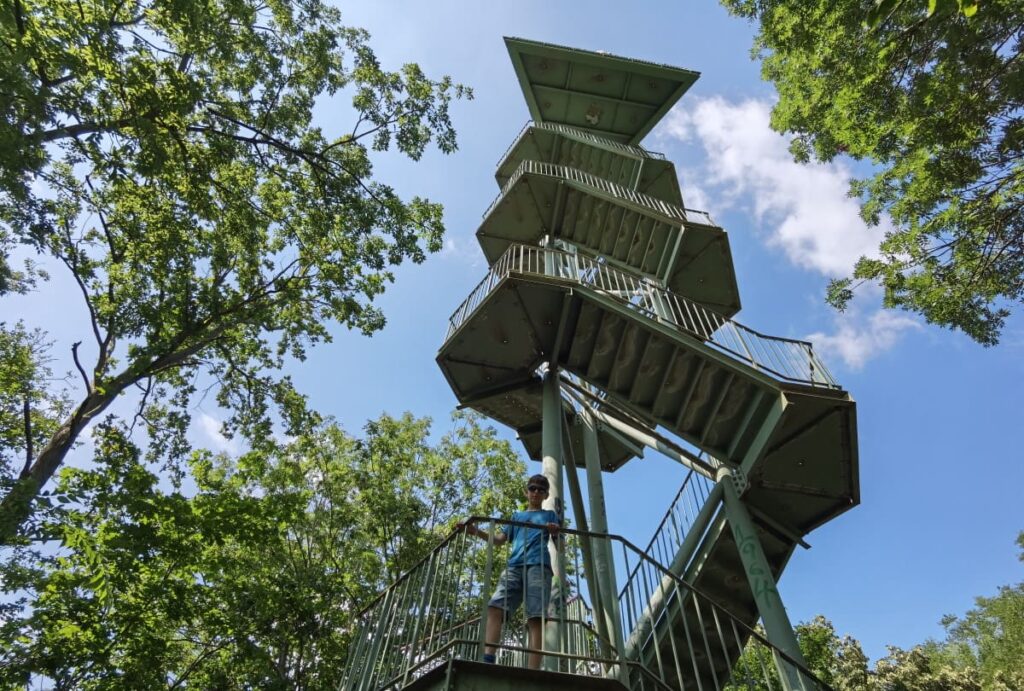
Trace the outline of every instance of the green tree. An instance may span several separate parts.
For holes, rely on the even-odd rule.
[[[59,381],[55,379],[48,356],[49,345],[43,332],[37,330],[29,331],[21,321],[11,326],[0,322],[0,488],[5,491],[9,490],[18,476],[28,469],[36,449],[54,432],[58,420],[68,412],[69,403],[60,393]]]
[[[995,597],[977,597],[975,607],[960,617],[949,615],[942,620],[948,634],[943,641],[929,640],[908,650],[889,645],[886,656],[878,660],[872,669],[858,641],[849,636],[839,637],[832,623],[822,616],[796,626],[795,632],[808,667],[817,677],[838,691],[1012,691],[1024,688],[1024,671],[1020,663],[1024,658],[1024,582],[1009,586],[1003,586]],[[749,644],[734,667],[729,689],[750,688],[771,691],[781,689],[779,678],[769,656],[760,646]],[[1017,543],[1021,550],[1020,559],[1024,562],[1024,531],[1018,535]]]
[[[46,676],[60,688],[337,688],[345,664],[354,616],[406,564],[415,563],[439,542],[463,512],[504,513],[519,499],[524,468],[511,446],[473,416],[458,415],[452,428],[436,443],[429,442],[430,422],[407,414],[399,418],[384,416],[367,424],[361,437],[350,436],[334,424],[324,424],[275,451],[253,450],[236,460],[196,451],[188,463],[195,494],[163,490],[122,423],[110,422],[97,427],[97,464],[89,469],[65,468],[56,489],[67,503],[45,528],[64,544],[56,556],[25,552],[4,567],[3,588],[31,593],[31,598],[0,627],[0,687],[22,686],[34,677]],[[392,521],[396,506],[407,507],[401,527]]]
[[[33,498],[61,464],[84,428],[122,394],[133,393],[152,442],[149,454],[173,465],[187,457],[188,402],[201,378],[218,382],[217,402],[231,412],[228,429],[244,433],[256,445],[269,438],[275,413],[293,436],[312,416],[287,377],[277,375],[286,357],[302,358],[309,344],[330,339],[329,326],[336,323],[368,334],[382,327],[385,318],[371,303],[392,279],[391,266],[441,248],[441,206],[417,197],[405,200],[374,176],[370,152],[392,147],[417,160],[432,141],[445,153],[457,147],[449,115],[450,99],[472,95],[446,78],[430,81],[414,63],[392,73],[381,68],[364,31],[342,25],[338,11],[319,0],[214,0],[198,3],[187,0],[11,0],[0,11],[0,291],[28,289],[41,274],[31,263],[16,272],[10,252],[40,256],[70,272],[91,321],[91,333],[71,350],[85,389],[0,503],[0,544],[8,543],[29,514]],[[331,123],[328,131],[313,123],[313,108],[330,96],[350,126]]]
[[[942,622],[948,632],[946,646],[950,655],[957,657],[979,670],[982,686],[986,689],[1024,689],[1024,667],[1021,663],[1024,658],[1024,581],[1015,585],[1002,586],[994,597],[976,597],[976,607],[970,610],[962,617],[947,615]],[[1019,558],[1024,563],[1024,531],[1018,535],[1017,543],[1021,551]]]
[[[903,691],[983,691],[977,669],[971,666],[954,664],[940,643],[930,642],[907,650],[892,646],[888,646],[888,654],[877,662],[870,678],[869,689]]]
[[[861,691],[868,688],[868,660],[857,640],[849,636],[839,637],[832,623],[820,614],[809,622],[799,623],[794,629],[800,648],[809,670],[819,679],[838,691]],[[746,647],[734,668],[728,689],[737,691],[750,688],[762,691],[781,691],[782,685],[771,653],[762,644],[751,642]],[[763,628],[758,631],[764,636]]]
[[[880,0],[873,5],[857,0],[823,0],[795,3],[778,0],[721,0],[731,12],[758,22],[753,54],[762,57],[762,74],[777,87],[779,99],[772,112],[772,128],[794,135],[792,150],[797,160],[829,161],[843,154],[874,165],[875,175],[852,184],[851,194],[863,200],[862,216],[872,224],[888,213],[895,228],[882,240],[877,257],[861,257],[849,277],[831,283],[828,301],[842,309],[852,296],[852,280],[879,282],[884,290],[884,305],[920,313],[930,322],[960,330],[984,345],[996,344],[1010,309],[1024,298],[1024,67],[1020,0],[994,0],[978,3],[961,0]]]

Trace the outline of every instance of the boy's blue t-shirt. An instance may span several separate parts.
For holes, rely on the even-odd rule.
[[[512,521],[537,524],[543,527],[539,529],[527,528],[519,526],[506,526],[503,530],[512,544],[511,554],[508,562],[509,566],[520,566],[543,565],[550,568],[551,563],[547,545],[549,535],[545,527],[547,523],[560,524],[558,514],[550,510],[538,510],[534,511],[517,511],[511,516]]]

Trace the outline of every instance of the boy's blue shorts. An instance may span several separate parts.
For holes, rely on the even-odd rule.
[[[546,616],[551,590],[553,572],[548,566],[536,565],[507,567],[488,605],[504,610],[504,618],[507,619],[525,599],[525,612],[527,619]]]

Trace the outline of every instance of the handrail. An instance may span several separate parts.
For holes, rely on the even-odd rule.
[[[626,144],[602,137],[578,128],[559,123],[541,122],[535,122],[531,120],[527,122],[499,160],[497,165],[498,169],[503,165],[511,153],[531,129],[536,129],[552,131],[583,142],[593,144],[603,148],[620,152],[635,158],[647,158],[659,160],[667,160],[664,154],[647,150],[645,148]]]
[[[681,486],[654,532],[644,552],[660,563],[667,564],[671,563],[683,541],[684,537],[689,531],[695,517],[710,495],[713,484],[708,478],[689,469]],[[705,452],[701,451],[699,455],[703,456]]]
[[[646,625],[635,657],[623,658],[623,653],[599,638],[588,620],[590,610],[578,596],[568,603],[561,621],[564,633],[557,650],[543,651],[565,671],[584,676],[622,676],[614,671],[621,665],[634,670],[638,664],[662,684],[677,688],[685,679],[720,685],[738,668],[749,675],[751,664],[736,665],[746,650],[767,651],[768,658],[795,669],[808,690],[829,688],[796,660],[772,645],[763,635],[729,613],[700,590],[674,574],[622,536],[565,528],[560,533],[608,550],[618,549],[616,560],[626,567],[638,563],[645,576],[620,597],[619,608],[622,630],[636,634],[639,626]],[[464,531],[455,531],[444,539],[429,555],[384,591],[356,617],[357,631],[351,645],[342,688],[354,691],[400,687],[426,673],[438,663],[451,658],[478,659],[483,639],[480,623],[481,608],[490,594],[492,575],[497,573],[503,560],[492,539],[471,543]],[[501,664],[526,662],[526,643],[513,632],[506,632],[497,646]],[[580,595],[590,588],[576,560],[565,572],[565,584],[556,592]],[[488,523],[491,536],[498,527],[514,525],[537,530],[537,525],[474,515],[467,524]],[[643,607],[648,600],[662,602],[662,609],[652,613]],[[770,682],[771,673],[764,669],[765,682]]]
[[[498,195],[483,214],[485,219],[489,216],[523,175],[533,175],[568,181],[635,206],[649,213],[655,213],[669,221],[681,225],[689,223],[714,227],[718,227],[708,212],[674,205],[652,196],[638,192],[573,167],[527,159],[523,161],[502,187]]]
[[[671,292],[638,275],[610,265],[583,252],[571,253],[553,249],[514,244],[509,247],[490,268],[488,273],[450,317],[446,341],[464,324],[493,290],[511,275],[532,275],[558,279],[592,290],[646,317],[684,333],[756,369],[781,380],[834,389],[840,388],[808,341],[765,335],[730,319],[698,303]]]

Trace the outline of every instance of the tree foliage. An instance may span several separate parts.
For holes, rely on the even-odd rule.
[[[879,282],[884,289],[884,305],[920,313],[930,322],[961,330],[983,345],[995,344],[1012,307],[1024,298],[1024,62],[1021,57],[1024,28],[1019,0],[995,0],[979,3],[962,0],[880,0],[874,4],[851,0],[791,3],[780,0],[721,0],[730,11],[759,23],[753,52],[762,58],[762,75],[774,84],[780,97],[772,113],[772,127],[794,135],[792,150],[796,159],[828,161],[843,154],[874,165],[875,175],[852,184],[851,194],[861,199],[864,220],[876,225],[886,213],[895,227],[882,241],[877,256],[860,258],[850,277],[831,283],[828,301],[842,309],[852,296],[852,279]]]
[[[886,656],[878,660],[872,669],[858,641],[850,636],[839,637],[832,623],[822,616],[796,626],[795,632],[808,667],[817,677],[839,691],[1015,691],[1024,687],[1024,587],[1023,583],[1002,587],[995,597],[977,597],[976,606],[961,617],[949,615],[942,620],[948,634],[943,641],[929,640],[908,650],[889,645]],[[782,688],[770,657],[749,645],[735,668],[730,689],[752,688],[767,691],[774,691]],[[1024,531],[1016,539],[1024,562]],[[767,680],[761,670],[766,668],[768,672]]]
[[[92,329],[72,350],[84,391],[36,453],[17,485],[0,503],[0,543],[8,542],[29,513],[30,501],[60,465],[84,428],[127,391],[139,399],[137,423],[146,424],[153,456],[174,464],[187,456],[188,403],[200,377],[217,382],[217,403],[231,411],[228,427],[245,433],[255,445],[268,438],[275,414],[292,435],[312,418],[288,378],[276,375],[286,357],[302,358],[309,344],[330,339],[329,325],[340,324],[369,334],[383,326],[384,316],[371,304],[392,278],[390,267],[440,249],[443,230],[441,206],[420,198],[402,199],[390,186],[374,178],[370,152],[394,148],[417,160],[432,141],[445,153],[457,147],[448,109],[452,99],[472,95],[448,78],[432,81],[413,63],[393,73],[382,68],[364,31],[342,25],[338,10],[318,0],[214,0],[198,3],[187,0],[11,0],[0,9],[0,292],[29,289],[42,275],[30,261],[37,256],[68,271],[75,284],[86,309]],[[342,119],[314,125],[313,109],[327,98]],[[15,270],[13,253],[30,257],[26,267]]]
[[[399,418],[384,416],[367,424],[361,437],[353,437],[334,424],[325,424],[276,451],[254,450],[236,460],[196,451],[188,463],[193,495],[163,489],[123,425],[113,420],[98,427],[96,468],[62,470],[55,492],[64,503],[41,530],[63,544],[55,555],[22,547],[1,573],[7,593],[28,593],[24,606],[10,609],[8,622],[0,628],[0,688],[21,686],[39,675],[53,680],[57,688],[336,688],[344,669],[354,614],[401,572],[431,551],[464,512],[495,514],[509,512],[520,497],[524,467],[510,446],[472,416],[456,416],[454,427],[436,443],[429,442],[430,422],[407,414]]]

